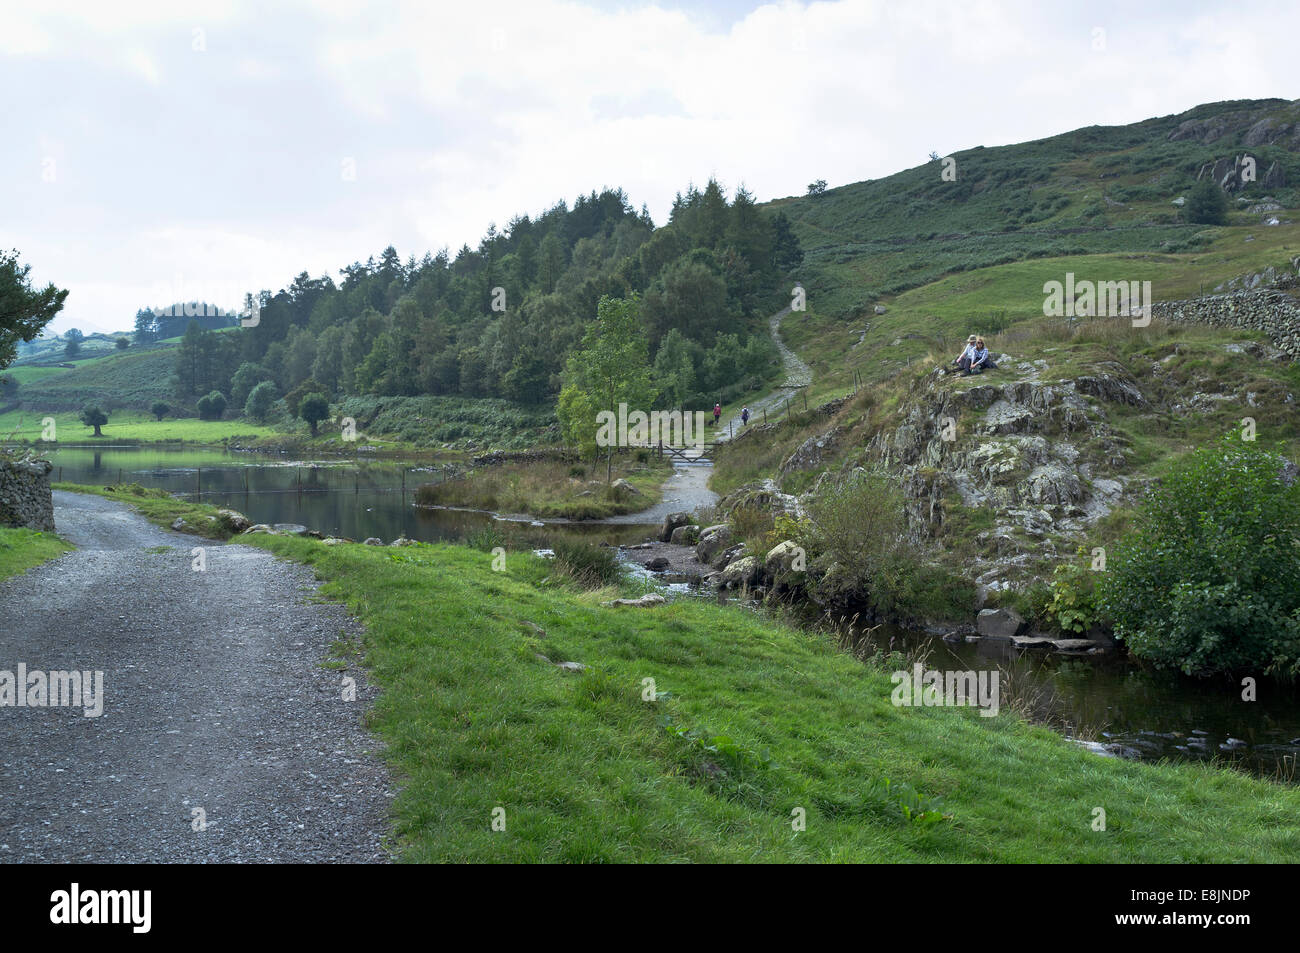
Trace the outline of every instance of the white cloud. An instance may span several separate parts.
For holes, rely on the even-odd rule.
[[[604,186],[619,186],[663,222],[674,193],[715,174],[729,189],[743,183],[762,200],[800,192],[815,177],[839,185],[918,165],[927,154],[1039,138],[1086,125],[1132,122],[1221,99],[1295,95],[1300,69],[1274,43],[1300,28],[1300,12],[1172,3],[1142,7],[1106,0],[1081,10],[1008,0],[764,4],[729,16],[720,7],[703,16],[690,5],[536,0],[463,4],[302,2],[288,11],[240,2],[179,6],[167,0],[125,6],[53,0],[14,11],[0,40],[0,80],[41,91],[38,98],[6,104],[5,126],[14,147],[0,154],[0,181],[9,181],[0,246],[17,246],[38,276],[74,290],[56,327],[121,328],[129,324],[142,291],[176,273],[279,289],[300,271],[332,272],[393,242],[403,254],[476,243],[486,227]],[[58,189],[33,190],[46,155],[58,156]],[[1105,51],[1090,48],[1098,25],[1107,30]],[[356,162],[355,182],[339,175],[345,157]],[[203,30],[203,55],[193,50],[193,30]]]

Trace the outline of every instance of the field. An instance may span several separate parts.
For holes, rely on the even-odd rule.
[[[152,415],[129,411],[109,412],[109,422],[101,427],[102,437],[96,438],[91,428],[82,423],[78,412],[11,411],[0,415],[0,440],[11,439],[35,443],[43,439],[44,418],[53,417],[56,437],[59,442],[85,445],[142,442],[179,442],[214,444],[233,440],[248,441],[278,436],[278,430],[240,419],[205,421],[194,418],[165,418],[158,422]]]

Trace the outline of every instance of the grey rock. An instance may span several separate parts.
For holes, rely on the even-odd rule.
[[[980,610],[976,622],[977,631],[981,636],[993,638],[1010,638],[1021,635],[1027,626],[1026,621],[1014,609],[1006,608]]]
[[[691,514],[684,512],[669,513],[664,517],[659,533],[659,540],[662,542],[669,542],[672,536],[672,532],[679,527],[689,525],[691,521]]]

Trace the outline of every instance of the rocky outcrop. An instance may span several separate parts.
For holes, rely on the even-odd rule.
[[[1115,492],[1109,484],[1099,492],[1091,481],[1093,466],[1122,466],[1127,457],[1106,422],[1105,404],[1145,407],[1148,403],[1140,388],[1119,365],[1097,365],[1090,374],[1071,380],[1045,381],[1032,377],[999,384],[983,383],[965,388],[948,386],[941,375],[922,385],[903,421],[896,429],[878,432],[867,444],[867,459],[898,475],[904,489],[910,524],[933,533],[944,520],[944,501],[955,494],[969,508],[993,508],[1000,519],[1022,534],[1042,537],[1044,524],[1056,531],[1072,531],[1109,511]],[[1038,373],[1032,364],[1018,368],[1026,374]]]
[[[0,526],[26,528],[44,532],[55,532],[52,496],[49,477],[53,465],[47,460],[40,459],[0,460]]]
[[[837,453],[844,433],[844,428],[837,426],[821,434],[811,437],[802,444],[781,464],[779,471],[781,476],[786,476],[794,472],[815,469]]]

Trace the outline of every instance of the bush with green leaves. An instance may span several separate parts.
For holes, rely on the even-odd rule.
[[[205,420],[219,420],[226,409],[227,403],[225,396],[219,391],[214,390],[197,401],[196,406],[200,419]]]
[[[1100,607],[1134,655],[1158,665],[1197,675],[1251,671],[1291,675],[1300,672],[1300,481],[1285,477],[1288,462],[1279,455],[1232,435],[1182,458],[1150,492],[1128,533],[1114,549],[1107,571],[1099,575]]]
[[[1046,607],[1047,613],[1062,632],[1081,634],[1092,628],[1099,620],[1098,598],[1096,584],[1096,574],[1089,564],[1081,560],[1087,554],[1081,548],[1079,554],[1081,561],[1063,563],[1055,567],[1051,590],[1051,598]]]
[[[270,381],[261,381],[249,393],[244,406],[244,415],[263,424],[271,413],[277,398],[276,385]]]
[[[155,401],[150,408],[150,412],[159,422],[171,409],[170,405],[162,401]]]
[[[1186,199],[1184,213],[1187,223],[1194,224],[1224,225],[1227,221],[1227,201],[1223,191],[1211,177],[1207,177],[1196,184]]]

